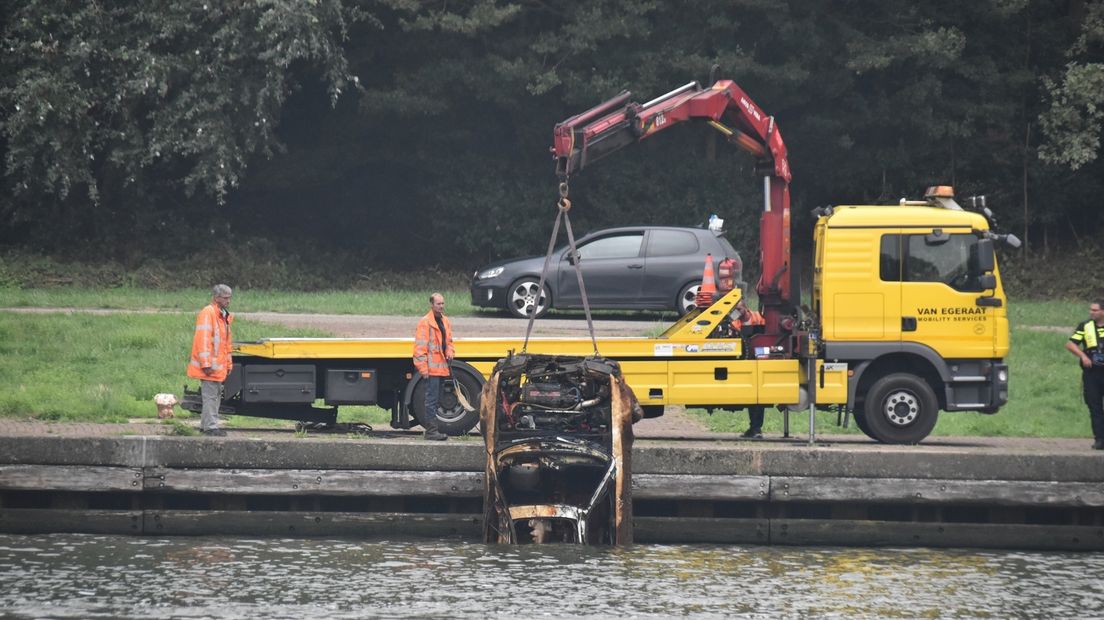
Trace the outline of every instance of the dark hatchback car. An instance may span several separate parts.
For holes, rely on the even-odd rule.
[[[715,266],[728,257],[735,260],[734,276],[737,284],[741,284],[742,263],[737,252],[720,231],[703,228],[637,226],[599,230],[577,240],[578,257],[590,306],[597,309],[644,310],[676,310],[681,316],[694,307],[694,300],[701,283],[706,254],[712,254]],[[527,317],[535,306],[538,316],[550,309],[582,308],[582,300],[569,250],[566,246],[555,250],[550,263],[543,296],[538,296],[537,291],[544,260],[542,256],[495,262],[476,271],[471,284],[472,305],[481,307],[504,308],[517,317]]]

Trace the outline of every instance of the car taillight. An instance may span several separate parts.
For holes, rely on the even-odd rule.
[[[717,271],[717,285],[719,293],[725,293],[732,290],[735,286],[735,277],[737,265],[737,261],[731,258],[726,258],[719,263]]]

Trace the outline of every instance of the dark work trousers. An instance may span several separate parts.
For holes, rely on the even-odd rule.
[[[756,406],[750,406],[747,408],[749,419],[749,429],[757,430],[761,430],[764,422],[765,412],[765,406],[760,405]]]
[[[1087,370],[1083,369],[1083,391],[1084,399],[1089,409],[1091,425],[1094,436],[1097,441],[1104,441],[1104,367],[1096,366]]]
[[[426,383],[425,402],[426,419],[423,424],[423,428],[428,431],[437,431],[438,425],[437,413],[439,406],[439,401],[442,384],[445,378],[438,376],[430,376],[425,379]]]

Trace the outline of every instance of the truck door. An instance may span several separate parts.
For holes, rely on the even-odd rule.
[[[630,231],[611,234],[593,239],[577,246],[580,264],[589,300],[596,306],[614,303],[624,306],[637,302],[643,278],[645,261],[643,254],[643,231]],[[568,250],[561,256],[557,278],[558,299],[553,302],[558,306],[580,307],[582,303],[576,276]]]
[[[862,227],[851,228],[826,226],[817,233],[817,249],[814,279],[818,286],[822,312],[825,339],[840,342],[886,342],[899,340],[901,333],[900,308],[900,231]]]
[[[934,229],[921,231],[909,231],[902,236],[902,285],[901,306],[903,326],[902,340],[919,342],[931,347],[945,358],[985,358],[993,356],[995,337],[994,308],[979,306],[976,301],[984,292],[980,285],[977,266],[978,238],[968,229]]]

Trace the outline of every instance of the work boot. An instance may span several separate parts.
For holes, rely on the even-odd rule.
[[[227,435],[225,431],[221,429],[216,427],[211,429],[201,430],[202,434],[206,436],[224,437]]]
[[[761,439],[763,436],[761,429],[755,428],[750,428],[740,435],[743,438],[748,438]]]
[[[1104,450],[1104,440],[1098,439],[1096,440],[1095,440],[1092,446],[1092,449],[1099,450]]]
[[[439,431],[435,416],[433,420],[424,424],[425,431],[423,437],[425,440],[434,441],[442,441],[447,440],[448,435],[440,432]]]

